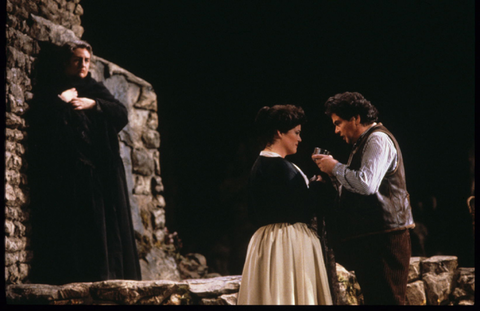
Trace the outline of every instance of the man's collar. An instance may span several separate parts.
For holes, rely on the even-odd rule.
[[[377,125],[379,124],[377,122],[373,122],[370,126],[370,127],[365,130],[359,137],[355,143],[354,142],[353,147],[354,149],[356,145],[357,145],[357,143],[361,141],[366,134],[370,131]]]

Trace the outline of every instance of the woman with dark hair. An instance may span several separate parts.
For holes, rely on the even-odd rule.
[[[91,45],[83,41],[74,41],[63,45],[60,68],[52,67],[40,77],[33,92],[34,97],[28,117],[29,121],[28,174],[30,180],[32,203],[32,241],[33,253],[31,281],[36,283],[63,284],[73,282],[89,282],[113,279],[141,280],[140,267],[135,240],[124,168],[120,155],[117,135],[128,122],[127,109],[105,87],[90,76],[89,70],[92,53]]]
[[[299,167],[284,158],[288,155],[295,154],[300,140],[301,127],[306,119],[303,109],[292,105],[277,105],[270,108],[265,106],[258,112],[255,122],[263,149],[251,170],[248,188],[249,216],[258,228],[250,240],[242,275],[242,280],[237,302],[240,305],[331,305],[332,301],[320,241],[315,231],[307,226],[313,214],[309,190],[309,181]]]

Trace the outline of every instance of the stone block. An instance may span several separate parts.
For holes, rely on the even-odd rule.
[[[26,232],[26,226],[20,222],[18,221],[14,221],[15,227],[15,233],[16,237],[24,237]]]
[[[13,222],[7,219],[6,221],[5,219],[5,232],[6,236],[10,237],[14,235],[15,231],[15,226]]]
[[[134,84],[129,82],[124,75],[115,74],[105,79],[104,83],[107,88],[114,96],[118,100],[124,104],[128,109],[132,108],[134,102],[138,99],[140,92],[140,87]],[[110,64],[103,64],[107,66]],[[129,118],[129,119],[131,123],[131,119]]]
[[[5,218],[8,219],[18,220],[23,221],[25,218],[24,214],[25,214],[22,210],[15,207],[12,207],[7,205],[6,207],[5,205]]]
[[[75,3],[71,2],[67,2],[65,6],[65,8],[68,12],[72,12],[73,13],[75,9],[76,5]]]
[[[29,6],[28,4],[32,1],[23,1],[19,3],[16,1],[14,2],[10,4],[12,4],[11,9],[12,7],[11,13],[18,17],[23,19],[27,19],[29,15]]]
[[[9,170],[19,171],[21,169],[23,162],[22,158],[14,154],[7,152],[6,153],[5,157],[6,159],[6,169]]]
[[[7,44],[27,55],[31,55],[35,54],[39,52],[39,48],[38,43],[30,37],[18,30],[10,27],[6,29],[6,34]]]
[[[409,271],[407,283],[408,281],[408,283],[421,279],[421,261],[426,258],[424,257],[411,257],[410,260]]]
[[[163,208],[159,208],[154,210],[153,209],[152,213],[154,221],[154,229],[163,229],[165,226],[165,212]]]
[[[146,148],[151,149],[156,149],[160,147],[160,136],[159,132],[151,130],[145,130],[142,135],[142,141],[143,141]]]
[[[6,236],[16,238],[20,238],[25,236],[26,228],[21,222],[15,220],[13,221],[7,219],[6,221],[5,219],[5,232]]]
[[[135,146],[136,136],[128,123],[120,132],[119,134],[119,138],[120,142],[122,142],[127,146],[131,148],[134,148]]]
[[[14,113],[6,112],[5,115],[5,121],[6,125],[8,128],[23,129],[25,128],[25,120]]]
[[[452,300],[457,301],[464,300],[468,300],[468,298],[470,298],[468,293],[464,290],[458,287],[454,289],[451,295],[452,299]]]
[[[84,287],[88,287],[90,283],[85,283],[84,285],[80,283],[75,284],[59,286],[42,284],[25,284],[11,285],[6,292],[7,302],[13,302],[17,304],[52,304],[56,301],[63,299],[60,295],[62,288],[72,286]]]
[[[462,268],[462,267],[457,270],[457,273],[455,277],[456,279],[456,286],[464,290],[470,295],[474,296],[475,290],[475,268]]]
[[[224,305],[237,305],[237,299],[238,293],[232,293],[234,294],[229,294],[221,295],[218,299],[224,302]]]
[[[202,305],[227,305],[227,304],[224,300],[217,298],[202,298],[199,304]]]
[[[198,297],[203,298],[212,298],[217,297],[221,295],[227,294],[231,294],[239,291],[241,276],[226,276],[212,279],[192,279],[186,280],[190,287],[190,292]]]
[[[153,174],[154,170],[154,162],[152,157],[148,151],[142,148],[137,148],[133,150],[132,151],[132,157],[131,155],[132,160],[133,172],[144,176],[149,176]]]
[[[20,252],[12,252],[14,253],[9,252],[5,252],[5,266],[10,266],[15,264],[19,262],[20,262]]]
[[[453,274],[449,272],[439,273],[440,274],[429,273],[423,274],[422,278],[425,284],[425,289],[427,300],[427,305],[447,305],[449,302],[449,296],[452,292]]]
[[[153,176],[151,180],[151,193],[155,195],[160,194],[164,192],[164,186],[162,182],[162,178],[159,176]]]
[[[161,195],[157,195],[159,194],[155,195],[155,197],[154,201],[157,207],[160,208],[165,208],[166,206],[165,198]]]
[[[406,299],[406,305],[412,305],[423,306],[427,304],[427,300],[426,298],[424,282],[422,280],[418,280],[407,284]]]
[[[142,87],[140,96],[137,102],[135,102],[134,107],[153,111],[157,111],[157,97],[152,87],[150,86],[145,86],[143,87]]]
[[[150,252],[145,256],[145,260],[142,260],[142,280],[161,280],[180,281],[181,279],[180,275],[175,258],[167,253],[161,248],[152,248]]]
[[[6,111],[10,112],[16,115],[20,116],[22,115],[28,110],[29,106],[23,99],[23,95],[22,97],[16,97],[11,94],[7,94],[7,107]]]
[[[336,270],[339,288],[339,292],[340,300],[341,304],[348,305],[359,305],[363,304],[363,297],[361,293],[361,290],[355,275],[354,272],[348,271],[340,264],[336,263]]]
[[[17,142],[22,141],[25,137],[24,133],[21,131],[17,129],[8,129],[8,127],[5,131],[5,137],[7,140],[8,141],[12,141]]]
[[[139,175],[135,175],[134,177],[135,181],[134,190],[133,188],[133,193],[139,195],[150,195],[151,193],[150,191],[151,187],[150,182],[150,178],[145,176]]]
[[[95,300],[103,301],[111,303],[117,303],[129,305],[135,304],[141,297],[137,289],[137,282],[133,281],[121,280],[113,280],[109,281],[97,282],[90,287],[90,291],[92,296]]]
[[[173,305],[177,306],[182,305],[191,305],[192,303],[192,299],[189,293],[187,292],[185,293],[175,293],[171,295],[169,299],[164,305]]]
[[[47,41],[59,46],[60,46],[69,41],[75,40],[79,39],[73,31],[55,23],[59,19],[55,14],[51,13],[49,9],[44,6],[40,7],[40,8],[41,15],[48,16],[48,19],[43,18],[43,17],[31,14],[32,20],[32,26],[31,24],[29,35],[35,39],[41,41]]]
[[[74,33],[77,37],[81,38],[84,32],[84,28],[82,26],[78,25],[73,25],[72,28],[71,28]]]
[[[160,229],[155,231],[154,230],[154,234],[156,241],[164,241],[166,234],[164,230],[163,229],[165,228]]]
[[[129,125],[131,130],[136,133],[137,138],[141,138],[142,135],[146,127],[146,125],[148,118],[149,112],[145,110],[136,109],[133,109],[129,110]]]
[[[7,46],[6,51],[6,67],[9,68],[15,68],[13,67],[19,68],[23,70],[25,69],[27,60],[27,56],[25,54],[11,46]]]
[[[17,142],[11,140],[7,140],[5,143],[5,151],[12,154],[19,156],[23,155],[25,152],[25,147],[21,144]]]
[[[30,265],[25,263],[19,263],[18,268],[18,277],[20,281],[26,280],[28,276],[31,269]]]
[[[26,238],[6,237],[5,240],[5,252],[9,252],[14,253],[12,252],[17,252],[25,250],[25,247],[27,242]]]
[[[5,255],[5,265],[8,266],[13,265],[19,263],[30,263],[33,257],[32,251],[28,251],[22,250],[23,251],[13,252],[6,252]]]
[[[156,130],[158,127],[158,115],[156,112],[152,112],[150,111],[148,115],[148,118],[146,124],[148,128],[152,130]]]
[[[16,194],[13,187],[11,185],[7,184],[5,186],[5,205],[10,207],[15,206],[15,207],[17,206],[16,201]]]
[[[15,170],[7,170],[5,173],[5,178],[6,184],[8,184],[12,186],[19,186],[21,182],[21,173]]]
[[[165,289],[161,294],[157,295],[153,295],[149,294],[142,298],[136,303],[139,305],[183,305],[189,303],[185,303],[185,300],[189,300],[186,284],[176,284],[172,287],[171,283],[167,283],[162,285]]]
[[[75,14],[79,16],[82,16],[84,13],[83,7],[79,4],[78,3],[75,7],[74,11],[74,15]]]
[[[143,195],[130,194],[131,200],[135,200],[135,204],[132,208],[132,220],[135,231],[139,233],[141,237],[146,234],[147,224],[148,226],[148,219],[146,224],[144,218],[142,215],[146,209],[146,207],[151,201],[151,197]]]
[[[433,256],[423,260],[421,263],[422,274],[432,273],[435,274],[445,273],[446,272],[452,274],[454,273],[458,266],[458,258],[455,256]]]
[[[180,273],[182,279],[200,279],[205,277],[208,272],[208,268],[205,256],[197,253],[189,253],[184,257],[182,256],[181,260],[178,265]]]
[[[5,80],[6,84],[15,83],[19,83],[20,77],[24,75],[22,70],[21,70],[18,68],[6,68],[5,75]]]

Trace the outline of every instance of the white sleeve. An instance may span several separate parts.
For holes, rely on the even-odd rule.
[[[365,195],[370,195],[376,193],[383,179],[387,172],[394,170],[397,164],[397,152],[393,142],[384,132],[375,132],[369,136],[363,150],[362,162],[359,170],[348,169],[347,165],[339,163],[335,166],[332,173],[336,179],[346,190]]]

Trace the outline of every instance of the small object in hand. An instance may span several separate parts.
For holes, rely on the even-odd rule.
[[[327,150],[322,148],[316,147],[315,148],[313,152],[313,154],[321,154],[330,155],[330,152]]]

